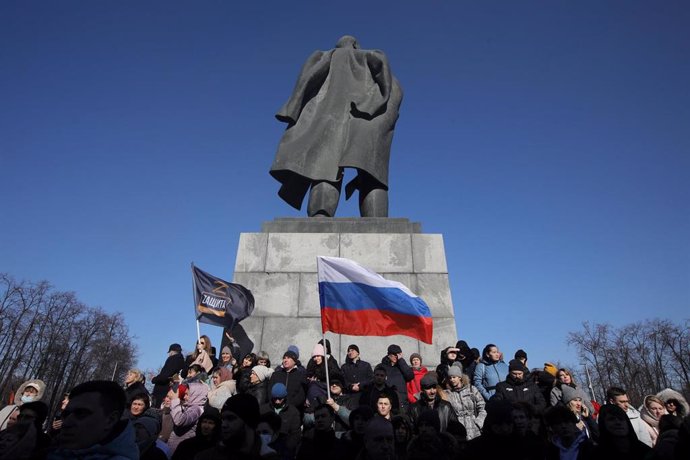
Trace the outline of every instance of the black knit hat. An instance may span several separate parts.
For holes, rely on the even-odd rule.
[[[517,350],[514,356],[515,359],[523,359],[527,360],[528,359],[527,354],[524,350],[520,349],[518,350]]]
[[[229,411],[234,413],[245,422],[245,424],[254,429],[257,427],[260,415],[260,410],[258,402],[256,398],[248,393],[237,394],[227,399],[223,407],[221,412]]]
[[[351,350],[352,349],[356,351],[358,353],[360,353],[359,347],[355,344],[352,344],[348,346],[347,351]]]
[[[182,353],[182,349],[181,345],[177,343],[170,344],[168,352],[173,351],[177,352],[178,353]]]
[[[524,373],[528,373],[529,371],[520,360],[514,359],[509,362],[509,372],[516,371],[521,371]]]
[[[387,353],[390,354],[397,354],[402,353],[402,351],[401,347],[395,344],[392,344],[388,346]]]
[[[293,361],[297,362],[298,360],[298,356],[294,351],[290,350],[289,350],[284,353],[283,358],[288,357],[292,359]]]

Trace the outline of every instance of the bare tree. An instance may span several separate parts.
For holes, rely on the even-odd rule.
[[[77,299],[74,293],[55,291],[48,282],[18,282],[6,274],[0,274],[0,395],[4,403],[9,402],[10,394],[15,391],[20,383],[31,378],[38,378],[46,383],[45,402],[52,408],[59,402],[61,394],[81,382],[93,379],[112,379],[116,366],[115,381],[122,381],[125,372],[134,365],[136,350],[123,316],[119,313],[110,314],[99,308],[86,306]]]
[[[654,394],[665,388],[673,388],[682,392],[686,397],[690,396],[690,319],[677,324],[668,320],[654,319],[627,325],[616,329],[607,324],[592,324],[588,322],[583,323],[581,331],[568,333],[568,343],[576,346],[580,359],[590,370],[595,391],[603,395],[608,387],[617,386],[624,387],[634,402],[640,404],[645,395]]]

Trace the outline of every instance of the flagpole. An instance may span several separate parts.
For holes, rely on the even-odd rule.
[[[330,385],[329,375],[328,368],[328,353],[326,343],[325,333],[322,328],[322,340],[324,352],[324,362],[326,379],[327,391],[327,398],[331,400]]]
[[[322,323],[322,343],[324,351],[324,362],[326,379],[327,393],[327,398],[331,400],[330,385],[330,381],[328,369],[328,352],[327,348],[325,335],[325,331],[323,327],[323,313],[322,309],[323,305],[323,299],[321,294],[321,290],[319,288],[320,309],[319,309],[321,317]],[[318,255],[316,258],[317,272],[318,274],[321,262],[321,261]]]
[[[193,298],[193,302],[195,305],[195,317],[196,321],[197,337],[197,348],[200,341],[200,327],[199,322],[196,311],[197,311],[196,306],[196,286],[194,272],[194,264],[192,261],[191,266],[192,276],[193,284],[192,282]]]

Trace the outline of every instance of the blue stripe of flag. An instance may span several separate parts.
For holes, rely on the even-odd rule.
[[[319,289],[321,300],[321,305],[332,308],[346,310],[367,310],[371,309],[386,310],[401,314],[425,317],[431,317],[431,313],[426,303],[420,297],[412,297],[397,288],[374,287],[366,284],[358,283],[341,283],[319,282]]]

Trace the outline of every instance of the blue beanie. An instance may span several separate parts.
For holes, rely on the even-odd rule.
[[[282,383],[277,383],[272,386],[271,393],[271,397],[274,398],[281,399],[286,397],[287,395],[287,390],[286,386]]]

